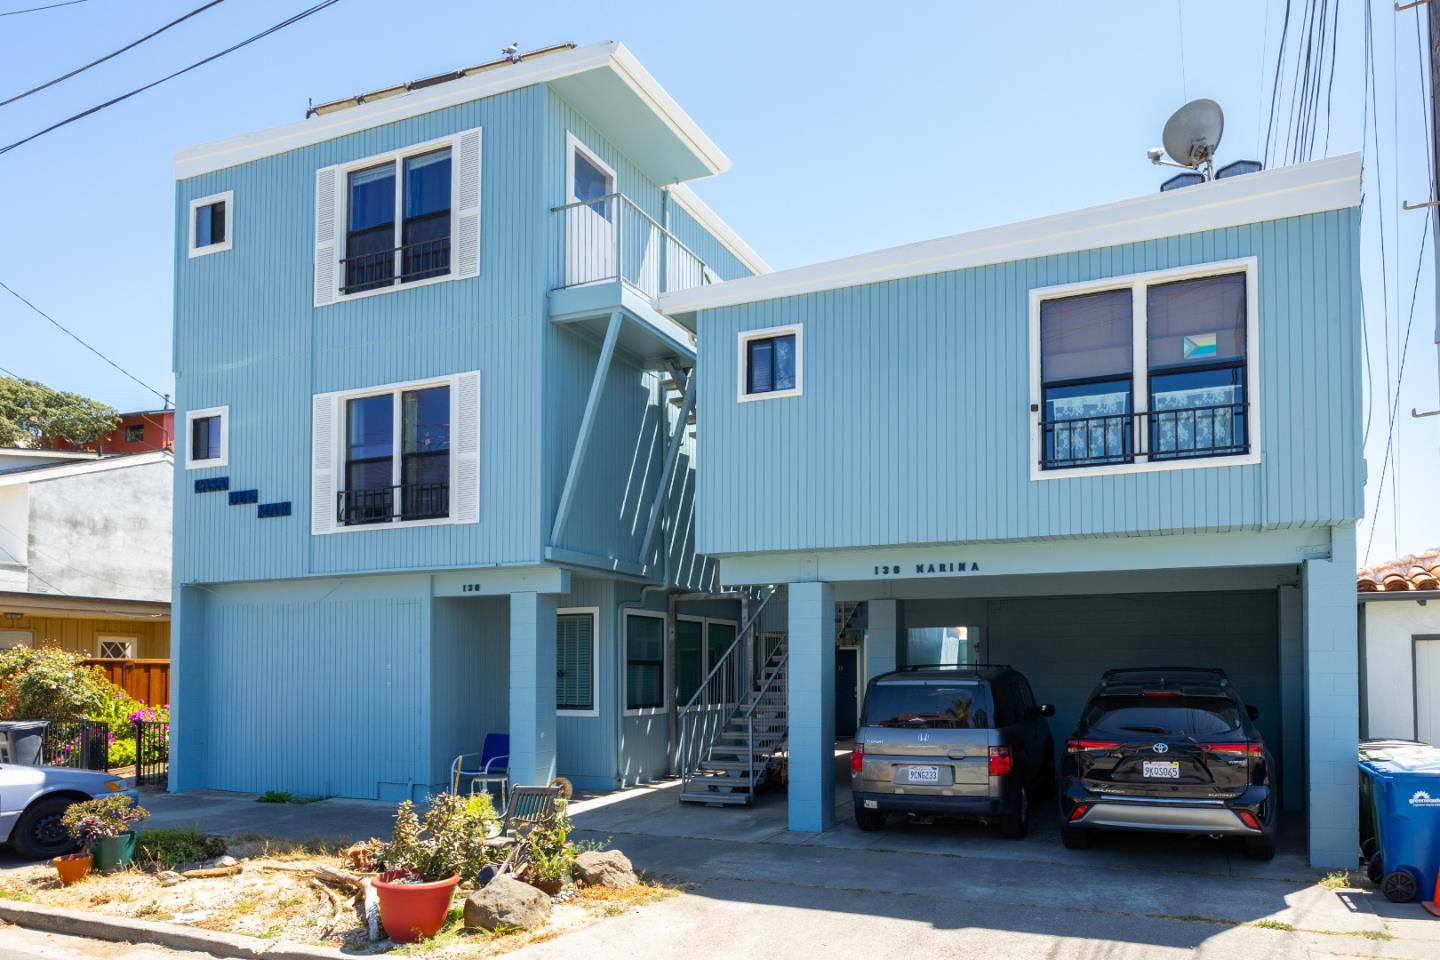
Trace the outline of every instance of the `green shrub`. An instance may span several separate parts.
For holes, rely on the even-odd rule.
[[[17,647],[0,654],[0,717],[31,720],[74,721],[101,715],[118,690],[98,668],[82,666],[82,657],[59,649],[46,647],[35,648]]]
[[[154,829],[145,832],[138,837],[136,861],[144,865],[152,865],[159,869],[173,869],[177,864],[202,861],[225,855],[227,847],[224,838],[202,834],[197,830]]]
[[[100,839],[122,835],[149,816],[148,810],[132,802],[130,797],[118,793],[96,799],[71,804],[62,816],[62,823],[72,838],[76,840],[87,850],[91,850]]]
[[[136,762],[136,748],[133,736],[123,738],[113,735],[108,745],[108,766],[113,769],[134,766]]]
[[[504,851],[488,847],[485,841],[499,821],[488,795],[478,793],[466,798],[448,792],[432,795],[422,824],[410,800],[401,803],[396,812],[392,839],[378,848],[376,858],[382,870],[405,870],[421,882],[435,882],[457,874],[466,882],[476,882],[483,868],[504,856]]]

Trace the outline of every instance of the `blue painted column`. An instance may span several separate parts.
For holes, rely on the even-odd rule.
[[[866,683],[878,675],[896,670],[901,627],[899,601],[894,599],[870,600],[867,604],[868,626],[866,634]]]
[[[556,603],[554,595],[525,592],[510,594],[509,708],[510,763],[509,772],[511,785],[546,785],[555,775],[556,745]]]
[[[1331,558],[1304,561],[1303,626],[1306,761],[1307,771],[1308,854],[1312,867],[1353,868],[1358,832],[1358,785],[1357,750],[1359,727],[1358,647],[1354,581],[1356,565],[1355,527],[1331,527]]]
[[[834,742],[835,629],[833,587],[827,583],[806,582],[789,584],[788,607],[789,620],[787,685],[788,699],[788,826],[791,831],[820,832],[834,827]]]
[[[172,622],[170,644],[171,673],[170,708],[172,734],[169,755],[169,791],[178,792],[200,789],[208,786],[206,723],[204,717],[205,675],[204,667],[206,640],[204,627],[206,598],[200,588],[176,584],[172,590]]]

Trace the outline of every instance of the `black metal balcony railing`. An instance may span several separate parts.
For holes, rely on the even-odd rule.
[[[342,258],[344,283],[341,289],[342,294],[350,294],[394,285],[397,281],[401,284],[450,274],[450,237],[446,236],[412,243],[398,247]]]
[[[344,526],[444,518],[449,516],[448,483],[399,484],[391,487],[358,489],[338,492],[337,497],[337,521]]]
[[[1048,470],[1132,463],[1142,459],[1150,462],[1243,455],[1249,452],[1248,403],[1230,403],[1138,412],[1046,420],[1040,421],[1041,468]]]
[[[625,195],[616,193],[586,201],[578,201],[551,209],[559,221],[557,259],[551,270],[558,289],[608,281],[623,281],[651,299],[663,292],[693,288],[714,282],[714,276],[700,257]]]

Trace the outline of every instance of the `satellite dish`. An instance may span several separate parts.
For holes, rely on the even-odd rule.
[[[1214,153],[1220,142],[1224,125],[1223,113],[1219,104],[1212,99],[1198,99],[1186,104],[1174,113],[1165,125],[1162,138],[1165,150],[1172,160],[1184,166],[1195,168],[1212,160]]]

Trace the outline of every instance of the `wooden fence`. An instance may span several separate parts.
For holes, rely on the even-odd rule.
[[[169,705],[170,701],[169,686],[170,661],[166,659],[112,659],[96,658],[84,660],[85,665],[100,667],[113,684],[125,690],[128,695],[151,706]]]

